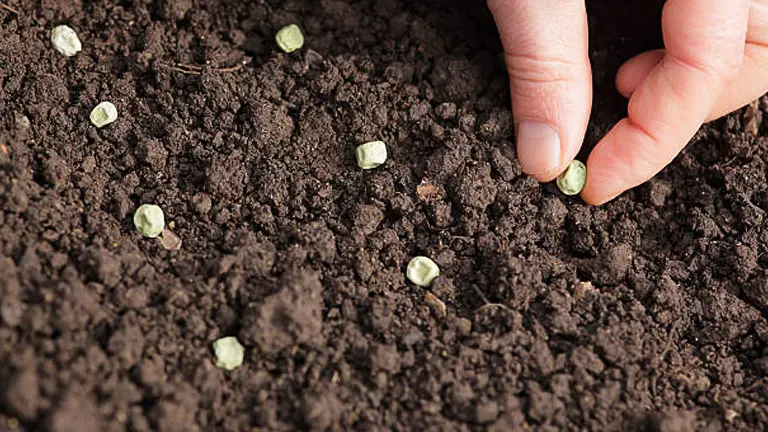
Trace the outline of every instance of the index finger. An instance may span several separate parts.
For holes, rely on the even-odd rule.
[[[628,109],[628,117],[619,122],[596,146],[588,160],[588,179],[581,197],[590,204],[601,204],[614,198],[619,194],[650,179],[674,159],[705,121],[719,97],[737,73],[744,56],[749,7],[749,0],[669,0],[664,7],[662,24],[667,54],[631,96]]]

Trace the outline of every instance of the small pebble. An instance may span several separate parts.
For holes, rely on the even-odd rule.
[[[60,53],[68,57],[73,56],[82,50],[82,44],[74,30],[66,25],[60,25],[51,30],[51,41],[54,48]]]
[[[305,56],[305,60],[310,67],[316,68],[322,66],[324,62],[322,55],[311,49],[307,49]]]
[[[594,287],[591,282],[587,281],[588,282],[579,282],[575,285],[574,292],[574,297],[579,298],[583,298],[586,294],[594,291]]]
[[[470,334],[472,329],[472,323],[469,319],[463,318],[457,318],[455,325],[458,332],[460,336],[466,336]]]
[[[362,169],[373,169],[385,163],[388,157],[385,143],[381,141],[373,141],[361,145],[356,148],[356,155],[358,166]]]
[[[90,120],[95,127],[101,128],[116,121],[118,116],[117,108],[110,102],[100,102],[92,111],[90,115]]]
[[[193,209],[200,215],[207,215],[212,207],[212,202],[211,197],[207,194],[201,192],[194,195],[191,201]]]
[[[16,113],[14,119],[14,124],[16,129],[22,131],[26,131],[31,127],[31,123],[28,117],[20,113]]]
[[[440,201],[444,199],[446,194],[445,188],[443,186],[435,184],[427,179],[423,179],[420,183],[416,188],[416,193],[419,199],[423,202],[429,203],[435,201]]]
[[[21,323],[24,311],[24,304],[18,300],[12,297],[7,297],[0,300],[0,324],[3,323],[9,327],[15,327]]]
[[[424,301],[436,315],[440,318],[444,318],[447,313],[447,308],[445,303],[431,292],[427,291],[425,295]]]
[[[159,206],[150,204],[144,204],[137,209],[134,216],[134,223],[137,230],[146,237],[151,238],[156,238],[162,233],[165,228],[165,223],[164,214],[162,210]]]
[[[456,117],[457,111],[457,106],[453,103],[443,103],[438,105],[435,111],[439,118],[446,120],[452,119]]]
[[[216,367],[230,371],[242,365],[244,358],[244,348],[235,337],[225,337],[219,339],[213,343],[213,348],[216,359],[215,365]]]
[[[488,424],[494,422],[497,418],[499,414],[499,407],[497,402],[493,401],[490,401],[482,403],[478,403],[476,407],[476,422],[480,424]]]
[[[304,41],[304,37],[299,27],[295,23],[281,28],[276,35],[276,41],[279,47],[285,52],[290,53],[302,48]]]
[[[426,287],[440,274],[439,268],[435,262],[429,258],[421,256],[417,256],[408,263],[406,274],[408,279],[417,286]]]
[[[162,233],[160,240],[161,245],[167,250],[174,251],[181,249],[182,241],[179,236],[169,229],[165,229]]]

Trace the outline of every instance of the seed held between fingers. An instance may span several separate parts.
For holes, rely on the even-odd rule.
[[[557,185],[563,194],[570,196],[579,194],[583,189],[586,183],[587,173],[586,166],[581,162],[575,159],[561,175],[557,179]]]

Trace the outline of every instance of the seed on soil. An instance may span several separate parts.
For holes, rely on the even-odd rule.
[[[92,111],[90,115],[90,120],[95,127],[101,128],[116,121],[118,116],[117,108],[110,102],[100,102]]]
[[[276,35],[276,41],[279,47],[286,53],[290,53],[302,48],[304,41],[304,37],[299,27],[295,23],[284,27],[279,30]]]
[[[223,337],[213,343],[213,348],[216,359],[215,365],[216,367],[230,371],[242,365],[244,358],[244,347],[239,342],[236,337]]]
[[[74,30],[66,25],[60,25],[51,30],[51,41],[54,48],[60,53],[68,57],[73,56],[82,50],[82,44]]]
[[[385,143],[381,141],[373,141],[361,145],[356,148],[356,155],[358,166],[362,169],[373,169],[383,164],[387,159],[387,149]]]
[[[429,258],[421,256],[417,256],[408,263],[406,274],[408,279],[417,286],[426,287],[440,274],[439,268],[435,262]]]
[[[562,193],[569,196],[576,195],[580,193],[584,187],[587,177],[586,166],[581,162],[575,159],[562,174],[557,179],[557,184]]]
[[[163,211],[159,206],[150,204],[144,204],[137,209],[134,216],[134,223],[137,230],[146,237],[151,238],[156,238],[162,233],[165,228],[165,223]]]

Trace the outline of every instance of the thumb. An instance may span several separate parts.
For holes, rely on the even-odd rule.
[[[509,72],[513,112],[515,119],[518,158],[523,171],[541,181],[550,181],[562,172],[578,152],[584,137],[591,107],[592,95],[591,73],[588,56],[588,30],[584,0],[489,0],[488,4],[499,29]]]

